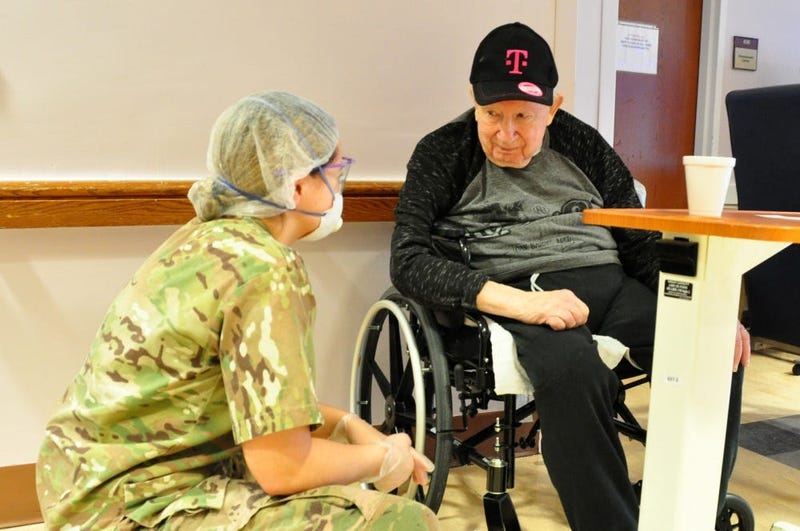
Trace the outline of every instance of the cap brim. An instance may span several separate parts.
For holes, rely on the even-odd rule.
[[[553,101],[553,88],[549,87],[545,87],[528,82],[506,81],[486,81],[482,82],[473,83],[473,91],[476,102],[481,105],[486,105],[500,101],[511,100],[519,100],[530,101],[547,105],[552,105]]]

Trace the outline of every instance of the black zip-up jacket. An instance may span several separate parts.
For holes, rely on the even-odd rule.
[[[392,237],[390,271],[392,283],[403,294],[434,308],[475,310],[477,294],[488,280],[488,276],[461,263],[442,257],[433,249],[432,236],[434,222],[445,216],[462,195],[467,185],[479,172],[486,159],[478,139],[473,109],[426,136],[418,143],[407,166],[407,178],[401,190],[395,212],[396,223]],[[548,128],[551,148],[566,156],[584,172],[600,193],[607,208],[642,208],[635,191],[633,176],[618,155],[597,130],[564,111],[559,110]],[[654,232],[612,228],[612,235],[617,243],[620,260],[626,273],[655,290],[658,277],[658,263],[653,242],[661,236]]]

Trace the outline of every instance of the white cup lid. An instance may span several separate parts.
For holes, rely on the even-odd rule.
[[[687,155],[683,157],[683,165],[691,164],[696,165],[721,166],[725,166],[734,167],[736,159],[732,157],[716,156],[705,156]]]

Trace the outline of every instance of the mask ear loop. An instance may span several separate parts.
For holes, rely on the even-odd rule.
[[[331,194],[334,199],[335,199],[335,193],[327,177],[323,166],[320,166],[316,169],[318,169],[320,173],[327,188]]]
[[[313,212],[302,209],[294,208],[290,208],[268,200],[239,188],[234,185],[223,178],[217,177],[220,183],[227,187],[238,194],[248,199],[256,201],[286,211],[294,211],[317,217],[321,217],[325,216],[325,213]],[[333,193],[332,189],[325,178],[326,184],[329,190]]]

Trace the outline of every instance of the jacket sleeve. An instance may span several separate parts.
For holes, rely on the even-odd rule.
[[[551,137],[551,147],[571,159],[592,181],[602,196],[605,208],[642,208],[641,204],[635,190],[633,175],[616,152],[605,140],[597,130],[563,111],[559,111],[550,129]],[[617,244],[620,260],[627,275],[635,278],[655,291],[658,283],[658,259],[656,253],[655,242],[662,236],[657,232],[628,229],[612,228],[611,232]]]
[[[433,247],[432,236],[434,222],[447,214],[452,205],[457,202],[464,188],[470,169],[474,167],[474,148],[462,132],[471,126],[468,122],[449,124],[422,139],[416,147],[407,166],[407,174],[395,211],[395,228],[392,236],[390,270],[392,282],[399,292],[414,299],[427,306],[438,308],[476,310],[476,296],[488,279],[486,275],[471,269],[462,263],[450,260],[437,254]]]

